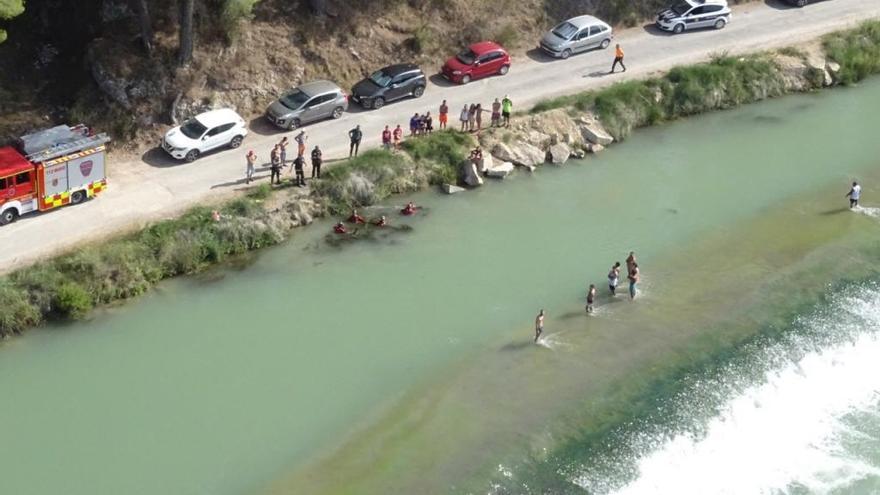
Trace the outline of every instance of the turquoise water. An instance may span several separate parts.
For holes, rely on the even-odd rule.
[[[0,354],[0,385],[5,397],[0,419],[7,426],[0,455],[0,493],[77,494],[404,493],[450,493],[489,482],[502,462],[563,444],[565,434],[589,428],[588,420],[572,413],[617,381],[642,375],[642,364],[681,360],[686,345],[726,318],[739,333],[777,316],[770,307],[744,317],[736,311],[755,302],[752,289],[781,275],[796,277],[808,259],[819,274],[829,256],[859,257],[841,239],[863,246],[877,221],[869,216],[839,212],[850,179],[865,178],[865,201],[878,190],[869,179],[878,177],[880,82],[853,89],[784,99],[642,131],[626,142],[583,162],[524,174],[451,198],[430,193],[413,196],[426,211],[409,222],[415,229],[378,242],[331,248],[322,241],[330,223],[307,228],[286,245],[259,254],[248,266],[168,283],[146,298],[96,315],[89,323],[41,329],[5,345]],[[640,301],[610,300],[604,295],[604,274],[631,249],[638,253],[644,279]],[[587,283],[596,283],[603,293],[596,319],[583,316],[583,293]],[[549,311],[544,346],[531,346],[532,320],[539,307]],[[815,293],[795,294],[808,303]],[[822,283],[807,278],[804,287]]]

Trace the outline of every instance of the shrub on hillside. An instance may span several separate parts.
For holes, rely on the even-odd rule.
[[[824,47],[828,56],[840,65],[840,70],[837,76],[841,83],[849,85],[860,81],[871,75],[880,72],[880,21],[867,21],[854,30],[831,34],[824,39]]]
[[[231,43],[239,36],[242,21],[249,20],[253,17],[253,8],[260,0],[224,0],[223,7],[220,18],[220,23],[227,41]]]
[[[64,282],[57,290],[53,302],[53,309],[55,314],[61,318],[72,319],[79,319],[84,317],[93,307],[93,301],[86,289],[74,282]]]

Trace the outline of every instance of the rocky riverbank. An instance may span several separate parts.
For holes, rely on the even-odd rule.
[[[777,96],[854,83],[880,71],[880,22],[863,23],[859,28],[830,35],[810,45],[741,57],[717,57],[709,63],[676,68],[662,77],[623,83],[600,90],[560,98],[538,104],[531,114],[514,117],[509,128],[486,129],[478,136],[479,145],[486,151],[482,160],[472,161],[465,158],[478,141],[470,134],[444,132],[406,141],[402,152],[367,151],[358,158],[330,166],[324,176],[309,192],[292,188],[272,189],[262,185],[246,196],[212,208],[199,207],[178,218],[159,222],[139,232],[97,245],[86,246],[0,278],[0,336],[11,336],[49,320],[68,320],[86,317],[94,306],[110,304],[144,293],[161,280],[198,271],[250,251],[277,244],[288,238],[296,227],[309,224],[315,217],[381,202],[392,195],[409,193],[440,185],[445,192],[458,192],[481,185],[485,178],[504,178],[518,169],[532,172],[547,164],[562,165],[573,158],[581,158],[625,138],[633,129],[703,112],[724,109]]]

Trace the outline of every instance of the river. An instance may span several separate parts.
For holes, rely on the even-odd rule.
[[[81,495],[347,493],[738,493],[876,493],[880,486],[880,376],[876,356],[880,326],[878,211],[871,206],[879,181],[880,80],[857,87],[782,99],[639,131],[626,142],[583,161],[527,173],[455,197],[426,193],[411,197],[426,209],[407,222],[414,230],[336,248],[323,242],[330,223],[318,224],[241,265],[170,282],[135,302],[99,312],[87,322],[41,328],[0,348],[0,422],[5,425],[0,460],[0,493]],[[644,278],[638,299],[608,297],[604,274],[631,250],[636,251]],[[866,208],[851,213],[843,196],[854,176],[863,181]],[[534,315],[543,307],[549,313],[542,345],[532,344]],[[600,294],[595,315],[584,314],[583,295],[588,283],[596,283]]]

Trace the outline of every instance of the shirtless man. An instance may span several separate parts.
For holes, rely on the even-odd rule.
[[[636,264],[636,259],[635,255],[633,251],[630,251],[629,255],[628,256],[625,261],[626,262],[627,270],[628,273],[632,271],[632,267]]]
[[[534,342],[536,343],[542,334],[543,333],[544,319],[545,313],[542,308],[539,313],[535,319],[535,337]]]
[[[635,298],[637,290],[636,289],[637,284],[640,278],[639,268],[637,263],[633,262],[633,263],[628,276],[629,282],[629,292],[632,300]]]
[[[587,292],[587,296],[586,313],[593,313],[593,305],[597,292],[597,290],[594,284],[591,284]]]

